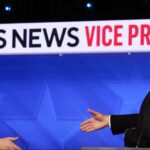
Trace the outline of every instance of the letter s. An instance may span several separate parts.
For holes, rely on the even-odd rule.
[[[74,47],[78,45],[79,43],[79,38],[71,33],[74,31],[76,31],[76,33],[79,29],[75,27],[73,27],[69,29],[68,32],[68,36],[76,41],[73,43],[68,42],[67,45],[71,47]]]
[[[4,48],[6,45],[6,40],[4,38],[0,37],[0,48]],[[7,32],[4,30],[0,29],[0,33],[6,34],[5,33]],[[1,43],[2,43],[2,44],[1,45]]]

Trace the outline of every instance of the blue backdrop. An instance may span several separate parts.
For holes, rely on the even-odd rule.
[[[57,55],[15,56],[0,56],[0,137],[13,136],[19,136],[20,140],[16,143],[24,149],[64,149],[68,150],[73,149],[78,149],[89,146],[96,147],[123,147],[123,135],[113,136],[109,128],[106,128],[100,131],[89,133],[82,133],[79,128],[81,122],[92,116],[87,113],[87,109],[91,108],[106,114],[115,114],[134,113],[138,111],[144,97],[150,89],[150,54],[146,53],[141,54],[92,54],[70,55],[65,55],[61,56]]]

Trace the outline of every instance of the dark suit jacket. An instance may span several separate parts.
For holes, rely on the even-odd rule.
[[[150,147],[150,92],[149,92],[144,99],[141,106],[140,111],[138,114],[120,115],[112,115],[111,118],[111,129],[113,134],[116,134],[125,133],[125,139],[124,137],[125,146],[130,147],[137,147],[135,146],[142,147]]]

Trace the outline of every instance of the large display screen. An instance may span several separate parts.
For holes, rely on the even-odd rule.
[[[72,22],[64,22],[42,23],[35,23],[13,24],[1,24],[0,29],[0,54],[41,54],[76,53],[95,53],[118,52],[149,52],[150,40],[150,20],[140,20],[106,21],[94,21]]]
[[[91,116],[87,111],[88,107],[97,111],[108,114],[125,114],[138,112],[141,104],[144,97],[150,89],[150,68],[149,53],[121,54],[114,54],[94,54],[62,55],[43,55],[1,56],[0,59],[0,137],[15,136],[20,136],[20,140],[16,143],[25,149],[76,149],[80,149],[83,147],[123,147],[123,135],[113,136],[109,128],[104,129],[90,133],[85,133],[80,130],[80,123]]]
[[[15,143],[23,149],[29,149],[56,150],[61,149],[65,150],[80,149],[83,147],[123,147],[123,135],[113,136],[109,127],[90,133],[85,133],[80,130],[80,123],[91,116],[87,111],[88,108],[107,114],[123,114],[138,113],[141,104],[143,99],[150,89],[150,55],[149,51],[150,39],[150,20],[121,20],[119,21],[94,21],[76,22],[42,23],[8,24],[1,24],[0,29],[0,137],[17,136],[21,138]]]

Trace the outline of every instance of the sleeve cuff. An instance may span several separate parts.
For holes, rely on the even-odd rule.
[[[108,119],[109,123],[109,128],[111,128],[111,115],[109,115],[109,121]]]

